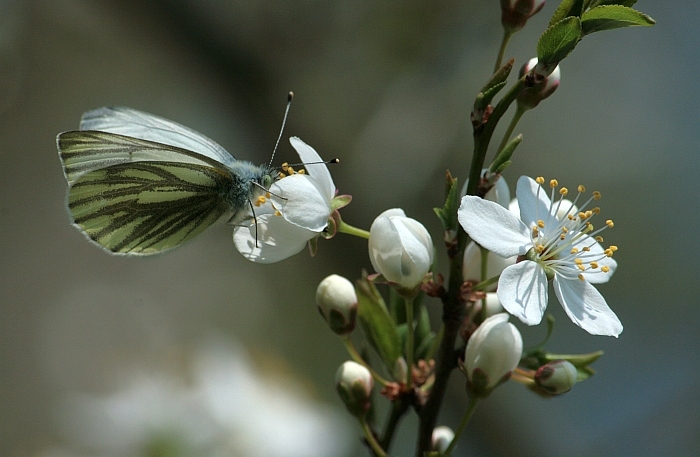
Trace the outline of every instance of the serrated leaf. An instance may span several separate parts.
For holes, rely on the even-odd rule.
[[[557,8],[555,12],[550,20],[549,26],[553,25],[567,17],[580,17],[583,11],[584,4],[584,0],[563,0]]]
[[[483,106],[482,109],[489,105],[495,96],[507,83],[507,80],[499,83],[492,86],[483,92],[482,91],[483,96],[480,102]]]
[[[637,0],[599,0],[591,4],[591,8],[596,6],[603,5],[620,5],[630,7],[637,3]]]
[[[401,345],[395,324],[389,315],[383,300],[376,288],[368,279],[364,278],[358,281],[356,289],[358,300],[358,317],[364,333],[368,341],[377,352],[388,369],[392,369],[396,360],[401,356]]]
[[[578,17],[568,17],[561,20],[548,28],[540,37],[537,46],[537,55],[539,63],[550,65],[555,65],[566,57],[575,47],[578,43],[582,35],[581,28],[581,23]]]
[[[583,14],[581,21],[582,30],[584,35],[601,31],[636,26],[650,26],[655,24],[655,21],[647,15],[626,6],[618,5],[606,5],[593,8]]]

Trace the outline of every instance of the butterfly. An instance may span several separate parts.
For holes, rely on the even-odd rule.
[[[97,245],[110,253],[141,256],[155,254],[172,249],[193,238],[226,214],[230,214],[229,223],[234,225],[251,215],[254,201],[264,195],[279,175],[279,170],[268,165],[258,166],[246,161],[237,160],[221,146],[198,132],[166,119],[126,107],[103,107],[83,113],[79,130],[60,133],[57,137],[57,148],[68,184],[67,205],[74,226]]]

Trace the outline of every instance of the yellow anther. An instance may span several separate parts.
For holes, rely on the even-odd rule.
[[[582,271],[585,271],[586,269],[587,268],[583,265],[577,265],[578,269]]]
[[[555,188],[558,187],[558,181],[555,179],[551,179],[549,183],[549,184],[551,188]]]
[[[540,185],[542,185],[544,182],[544,178],[542,177],[538,177],[534,180]]]
[[[585,252],[589,252],[590,251],[590,247],[586,246],[585,246],[581,249]]]
[[[619,248],[615,245],[611,245],[609,248],[612,252],[616,252],[618,249]]]
[[[593,195],[594,200],[599,200],[602,196],[600,192],[599,191],[595,191],[594,190]]]
[[[581,274],[579,274],[578,277],[579,280],[584,281],[585,281],[585,279],[583,275]]]
[[[579,212],[578,215],[579,218],[584,219],[586,218],[586,213],[582,212]]]
[[[279,172],[278,176],[280,180],[281,179],[285,177],[287,176],[282,172]]]
[[[577,265],[581,265],[583,263],[582,259],[578,258],[575,258],[574,261]]]
[[[601,271],[605,273],[608,273],[610,270],[611,269],[607,266],[603,266],[602,268],[601,266]]]
[[[579,193],[583,193],[587,190],[586,189],[584,185],[578,185],[578,188],[577,189]]]
[[[561,231],[563,232],[561,233],[568,233],[569,229],[566,227],[562,227]]]
[[[539,255],[540,254],[544,251],[545,247],[541,244],[537,244],[535,248],[535,249]]]
[[[566,235],[565,233],[561,233],[559,237],[562,241],[566,239]]]
[[[295,170],[292,168],[294,167],[288,166],[286,171],[289,175],[293,175],[295,174]]]
[[[271,198],[271,194],[268,190],[265,195],[265,198],[269,199]]]
[[[305,174],[305,169],[302,169],[298,171],[298,174]]]
[[[590,266],[593,269],[597,269],[598,267],[598,263],[596,262],[592,262],[591,261]]]
[[[599,235],[595,237],[595,240],[600,243],[603,243],[604,241],[603,237]]]
[[[606,220],[606,222],[605,222],[607,226],[611,228],[614,227],[614,222],[611,220]]]
[[[595,214],[597,215],[600,214],[600,207],[594,207],[591,211]]]
[[[572,248],[570,252],[572,254],[577,254],[579,252],[578,248]]]
[[[284,169],[288,167],[289,166],[288,162],[284,162],[283,164],[282,162],[281,168]]]
[[[608,257],[612,257],[614,252],[615,251],[609,250],[611,249],[606,249],[604,252],[604,254]]]
[[[593,213],[593,211],[589,210],[588,209],[585,213],[587,219],[588,218],[592,217]]]
[[[274,215],[277,216],[281,216],[281,212],[279,210],[275,210]]]
[[[537,223],[537,227],[542,228],[546,227],[545,226],[545,224],[543,220],[538,220]]]
[[[575,218],[572,214],[568,214],[567,217],[568,219],[573,221],[574,219],[575,221]]]
[[[568,189],[566,187],[562,187],[559,191],[560,195],[565,196],[568,194]]]
[[[539,236],[539,231],[538,227],[534,226],[532,229],[532,234],[533,238]]]

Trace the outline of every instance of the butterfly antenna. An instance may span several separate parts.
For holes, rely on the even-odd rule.
[[[294,94],[291,90],[288,94],[288,99],[284,116],[279,135],[275,144],[269,164],[270,168],[272,166],[273,160],[277,149],[283,134],[287,119],[290,110],[292,99],[293,101]]]

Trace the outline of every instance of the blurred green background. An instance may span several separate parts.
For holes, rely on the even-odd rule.
[[[326,157],[342,159],[332,170],[337,188],[354,197],[343,218],[365,229],[382,210],[398,206],[427,226],[439,248],[442,233],[431,208],[441,205],[444,170],[465,178],[472,144],[469,115],[474,96],[490,74],[501,37],[499,1],[282,1],[146,0],[135,1],[1,0],[0,5],[0,227],[3,243],[0,265],[0,456],[128,455],[127,451],[102,446],[111,430],[95,430],[101,420],[85,421],[76,411],[75,398],[109,398],[136,379],[168,379],[167,374],[191,384],[187,368],[212,338],[249,355],[254,373],[266,382],[292,379],[325,425],[286,441],[337,440],[338,456],[363,455],[358,428],[345,414],[332,386],[335,368],[346,359],[342,345],[318,316],[313,299],[317,282],[333,271],[353,279],[370,266],[364,241],[342,236],[320,243],[320,253],[312,259],[304,252],[276,265],[257,265],[244,260],[232,247],[231,228],[222,223],[172,253],[145,259],[113,258],[91,245],[70,225],[64,206],[66,186],[55,148],[56,133],[77,128],[82,112],[103,105],[125,105],[172,119],[211,137],[238,158],[262,164],[270,158],[289,89],[296,94],[285,136],[298,135]],[[519,175],[554,177],[569,188],[580,183],[603,192],[602,213],[617,224],[605,241],[618,245],[619,268],[611,282],[599,288],[626,327],[619,339],[590,336],[570,323],[554,299],[549,308],[559,321],[549,349],[564,352],[605,351],[597,376],[560,398],[543,400],[508,382],[480,406],[455,455],[504,456],[700,456],[700,373],[697,242],[691,229],[700,223],[697,194],[699,123],[697,1],[641,1],[636,6],[659,21],[655,27],[612,31],[588,36],[562,65],[562,83],[556,94],[526,115],[517,128],[525,139],[505,176],[513,188]],[[551,1],[512,41],[508,53],[520,65],[534,54],[536,40],[559,2]],[[440,423],[456,426],[466,402],[463,377],[455,372]],[[391,455],[413,455],[416,416],[410,415],[399,434]],[[284,424],[273,426],[263,418],[255,423],[263,432],[229,429],[230,436],[283,436]],[[519,325],[528,346],[540,340],[545,329]],[[296,158],[284,140],[275,162]],[[254,423],[252,406],[230,412]],[[437,321],[441,315],[437,301],[427,303]],[[238,455],[292,455],[271,450]],[[302,411],[286,415],[289,424],[301,420]]]

